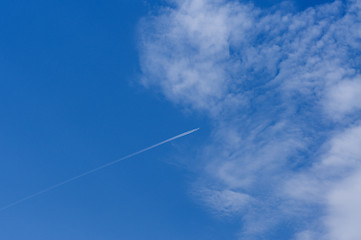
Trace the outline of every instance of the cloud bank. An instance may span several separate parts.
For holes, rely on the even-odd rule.
[[[202,151],[200,160],[203,165],[203,171],[194,186],[194,193],[213,210],[223,215],[240,217],[242,224],[241,239],[263,239],[280,229],[289,234],[283,239],[300,239],[361,240],[361,228],[357,227],[361,221],[361,72],[361,0],[337,1],[310,8],[300,12],[287,10],[292,8],[289,3],[283,3],[268,9],[260,9],[251,4],[224,0],[186,0],[171,2],[157,14],[144,18],[140,24],[140,61],[143,74],[141,81],[147,87],[160,90],[169,100],[182,106],[208,115],[213,124],[212,141]]]

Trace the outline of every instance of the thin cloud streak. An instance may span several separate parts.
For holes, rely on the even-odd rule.
[[[119,162],[130,158],[157,147],[169,142],[173,141],[177,139],[188,135],[194,133],[194,132],[199,130],[199,128],[197,128],[185,132],[170,138],[145,148],[138,151],[125,156],[121,158],[105,164],[68,179],[52,186],[44,189],[40,191],[27,196],[21,199],[11,203],[1,208],[0,207],[0,212],[1,212],[14,206],[40,195],[55,189],[61,186],[69,183],[86,176],[111,166]]]

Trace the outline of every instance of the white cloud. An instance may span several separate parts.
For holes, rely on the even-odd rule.
[[[346,181],[360,166],[361,149],[359,120],[361,107],[361,1],[357,0],[325,4],[298,12],[287,12],[287,4],[282,4],[270,9],[259,9],[250,4],[223,0],[187,0],[174,2],[174,6],[161,10],[159,15],[145,18],[140,25],[140,50],[143,75],[142,82],[145,86],[158,88],[169,100],[209,115],[214,127],[211,142],[203,149],[202,158],[204,166],[196,187],[203,201],[222,215],[241,214],[244,220],[242,231],[256,235],[292,218],[295,229],[305,228],[295,239],[311,239],[320,234],[331,234],[335,240],[347,240],[339,237],[344,228],[336,219],[350,198],[340,199],[336,198],[342,184],[353,186],[353,181]],[[341,218],[357,219],[346,212]],[[321,219],[325,220],[323,226],[313,223]],[[361,209],[361,204],[355,204],[355,208]],[[344,195],[353,196],[351,190]]]
[[[233,59],[229,52],[230,46],[229,42],[235,28],[240,33],[251,27],[250,7],[237,4],[228,5],[221,1],[211,1],[198,0],[177,2],[177,9],[167,10],[151,24],[143,20],[143,29],[148,29],[141,42],[142,54],[141,62],[144,73],[143,84],[160,86],[167,97],[174,101],[189,104],[198,109],[205,109],[212,113],[218,112],[220,107],[228,102],[236,104],[244,100],[230,92],[232,72],[236,70],[239,64],[236,58]]]
[[[361,126],[354,126],[342,131],[341,133],[336,135],[330,142],[330,149],[321,163],[323,167],[331,167],[341,168],[346,170],[349,169],[353,169],[358,166],[361,162]]]
[[[329,231],[328,235],[328,239],[333,240],[359,240],[361,235],[361,230],[360,226],[361,220],[361,171],[359,170],[346,179],[336,185],[335,188],[331,191],[327,197],[328,201],[328,205],[329,211],[327,216],[325,219],[326,225]]]
[[[299,200],[298,204],[311,203],[321,203],[325,209],[325,215],[322,219],[326,230],[325,239],[330,240],[355,240],[360,238],[361,232],[358,227],[361,220],[361,150],[361,125],[357,126],[353,126],[333,136],[324,146],[328,149],[323,155],[318,162],[316,162],[308,172],[304,172],[299,176],[293,176],[286,189],[287,193],[293,198]]]
[[[253,200],[249,195],[229,190],[211,190],[206,188],[198,191],[201,193],[201,197],[206,202],[214,209],[221,212],[225,215],[234,215],[234,213],[238,213],[244,211],[245,207],[249,206]]]
[[[361,76],[356,76],[358,77],[351,80],[344,80],[336,84],[329,88],[326,96],[324,100],[325,109],[331,117],[341,121],[344,118],[346,114],[354,113],[357,111],[361,110]]]

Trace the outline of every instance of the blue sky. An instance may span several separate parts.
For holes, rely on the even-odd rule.
[[[361,235],[358,224],[361,220],[361,168],[360,164],[361,68],[361,4],[359,0],[337,1],[257,1],[252,2],[219,0],[149,1],[5,1],[0,4],[0,207],[91,169],[191,129],[201,127],[200,131],[58,188],[0,212],[0,239],[14,240],[23,239],[196,239],[359,240]]]

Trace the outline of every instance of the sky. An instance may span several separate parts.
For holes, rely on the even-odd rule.
[[[0,208],[65,180],[194,128],[200,130],[13,206],[0,212],[0,239],[14,240],[25,239],[110,239],[140,240],[144,239],[281,240],[361,240],[361,136],[361,0],[329,1],[305,1],[175,0],[43,1],[3,0],[0,6]]]

